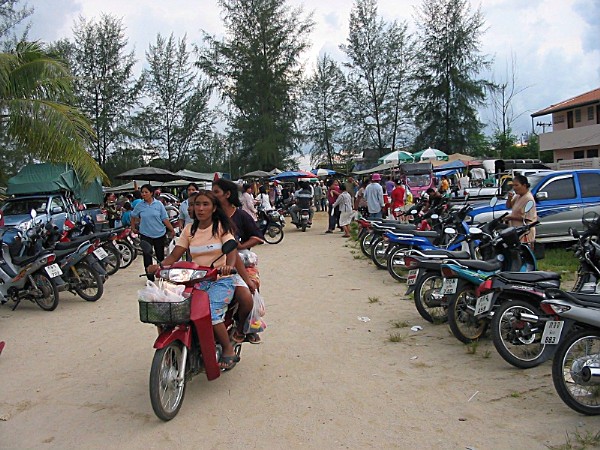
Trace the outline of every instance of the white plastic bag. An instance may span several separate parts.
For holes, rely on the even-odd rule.
[[[140,301],[149,302],[159,302],[161,297],[161,292],[158,286],[153,282],[147,279],[146,286],[142,289],[138,291],[138,297]]]
[[[181,302],[185,300],[183,293],[185,289],[185,285],[176,285],[168,283],[164,283],[159,279],[159,285],[149,280],[148,280],[145,287],[143,289],[138,291],[138,297],[140,301],[149,302],[169,302],[174,303]]]
[[[265,314],[265,306],[264,299],[258,291],[255,291],[253,295],[253,308],[247,319],[244,329],[244,333],[247,334],[262,332],[267,327],[266,323],[261,319]]]

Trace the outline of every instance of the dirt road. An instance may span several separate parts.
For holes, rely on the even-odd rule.
[[[566,407],[553,390],[549,363],[527,371],[513,369],[497,355],[491,342],[482,342],[472,354],[450,334],[445,325],[434,326],[421,319],[410,300],[404,298],[405,287],[360,257],[360,250],[349,245],[339,232],[324,235],[326,216],[319,212],[313,228],[304,233],[287,226],[283,243],[258,247],[268,326],[261,345],[245,344],[240,365],[211,383],[199,376],[189,384],[180,414],[167,424],[154,417],[148,394],[148,375],[153,353],[154,327],[139,322],[136,291],[143,286],[140,259],[108,280],[103,298],[92,304],[64,293],[57,311],[45,312],[28,302],[12,313],[6,305],[0,309],[0,340],[8,341],[0,360],[0,448],[193,448],[422,448],[475,449],[538,448],[565,443],[565,433],[598,431],[600,418],[579,416]],[[411,332],[412,325],[422,325],[423,331]],[[396,334],[399,342],[389,341]]]

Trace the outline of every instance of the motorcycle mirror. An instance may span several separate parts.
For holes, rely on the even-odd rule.
[[[439,215],[437,214],[432,214],[431,217],[431,219],[435,220],[439,219]]]
[[[449,235],[453,235],[457,234],[456,230],[453,228],[452,228],[449,227],[444,229],[444,233]]]
[[[494,198],[490,199],[490,203],[489,206],[493,208],[497,205],[498,201],[498,198],[496,197],[492,197]]]
[[[474,235],[478,235],[483,234],[483,232],[480,228],[476,227],[470,227],[469,230],[469,234]]]
[[[416,210],[412,210],[410,211],[411,215],[416,215],[418,211]]]
[[[37,211],[35,209],[31,209],[30,214],[31,218],[34,219],[37,217]]]
[[[525,213],[527,213],[533,208],[534,204],[535,203],[531,200],[529,200],[526,204],[524,210]]]

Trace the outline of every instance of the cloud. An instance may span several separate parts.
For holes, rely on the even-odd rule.
[[[596,0],[577,0],[574,4],[574,9],[581,17],[586,24],[585,30],[582,32],[583,48],[586,52],[591,52],[600,50],[600,3]]]

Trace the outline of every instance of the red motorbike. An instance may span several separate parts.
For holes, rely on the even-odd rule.
[[[179,261],[170,266],[158,270],[155,275],[171,284],[186,286],[183,292],[184,302],[157,302],[139,301],[141,322],[156,324],[160,333],[154,344],[155,352],[150,370],[149,387],[151,403],[155,414],[164,421],[174,419],[182,405],[187,381],[197,374],[204,372],[209,381],[218,378],[221,372],[218,362],[222,351],[221,346],[215,342],[208,293],[195,287],[200,281],[215,281],[220,273],[218,268],[200,266],[192,262]],[[235,327],[234,313],[237,308],[232,303],[225,316],[225,324],[231,336]],[[237,248],[237,243],[232,240],[223,244],[222,254],[229,253]],[[240,357],[242,344],[232,341],[235,353]],[[145,252],[152,253],[147,242],[143,240],[141,244]]]

